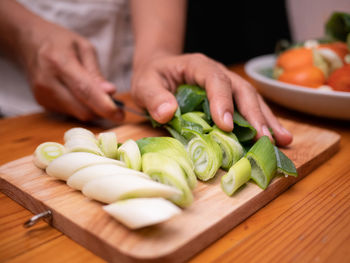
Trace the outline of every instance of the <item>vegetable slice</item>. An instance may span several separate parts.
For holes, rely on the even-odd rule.
[[[183,120],[197,124],[201,126],[203,130],[204,133],[210,132],[213,128],[204,120],[205,116],[205,114],[201,112],[189,112],[182,115]]]
[[[104,155],[105,156],[109,158],[116,159],[117,159],[118,155],[118,146],[117,137],[115,133],[113,132],[103,132],[98,135],[98,140],[99,146]]]
[[[74,152],[70,153],[67,153],[59,157],[54,160],[48,165],[46,169],[46,173],[51,176],[58,178],[58,179],[66,181],[73,173],[82,168],[96,164],[113,164],[125,167],[124,163],[117,160],[112,159],[85,152]]]
[[[246,156],[250,162],[251,166],[251,177],[262,189],[266,189],[277,169],[277,163],[274,148],[271,142],[267,136],[262,136],[252,147],[248,152]]]
[[[292,176],[296,177],[298,176],[296,168],[294,164],[283,152],[278,149],[278,147],[274,146],[275,156],[276,154],[277,166],[277,172],[283,174],[287,176]]]
[[[127,176],[130,174],[139,176],[147,179],[151,179],[147,174],[134,170],[124,167],[113,164],[95,164],[97,165],[88,166],[80,169],[71,175],[68,179],[67,184],[71,187],[78,190],[82,190],[85,184],[94,179],[109,175],[120,174]]]
[[[236,111],[235,110],[233,118],[235,126],[234,128],[234,132],[240,142],[246,142],[251,141],[255,137],[257,132],[256,131],[254,127],[247,121],[245,120],[241,114]]]
[[[64,146],[58,143],[54,142],[46,142],[41,144],[35,149],[33,161],[35,165],[39,168],[44,169],[48,166],[50,162],[57,158],[65,153],[65,151],[66,151]]]
[[[64,141],[66,142],[74,137],[84,137],[89,138],[92,140],[96,140],[95,135],[90,131],[84,128],[78,127],[74,127],[76,128],[72,128],[66,131],[64,135]]]
[[[93,140],[90,138],[82,136],[74,136],[67,140],[65,144],[65,148],[67,149],[67,152],[86,152],[102,156],[104,155],[102,151],[100,149],[98,145],[96,140]]]
[[[134,175],[115,174],[112,176],[105,176],[91,180],[83,187],[82,192],[84,195],[88,197],[104,203],[112,203],[121,200],[130,198],[147,197],[179,198],[181,196],[181,192],[176,188]]]
[[[158,181],[164,184],[172,186],[176,188],[183,193],[179,196],[174,197],[170,200],[176,204],[182,207],[189,206],[193,200],[193,196],[191,191],[186,181],[184,172],[176,161],[169,157],[161,153],[150,152],[142,155],[142,167],[144,172],[150,176],[153,180]]]
[[[181,113],[185,113],[193,111],[203,102],[206,97],[206,91],[197,86],[193,85],[180,85],[177,90],[176,97]]]
[[[156,224],[163,222],[180,213],[181,211],[179,208],[170,202],[162,198],[136,198],[134,199],[124,200],[102,207],[106,212],[126,226],[131,229],[135,229]]]
[[[226,194],[230,196],[231,195],[239,188],[243,185],[250,180],[251,174],[251,166],[249,161],[247,158],[243,157],[229,169],[228,173],[222,176],[221,181],[221,186],[223,190]]]
[[[141,154],[139,148],[137,144],[134,140],[130,139],[126,141],[119,147],[118,151],[119,159],[125,163],[127,167],[136,170],[140,171],[141,169]]]

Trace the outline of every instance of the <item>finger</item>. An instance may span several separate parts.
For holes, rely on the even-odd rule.
[[[34,91],[35,97],[39,104],[45,107],[46,109],[66,114],[71,115],[82,121],[86,121],[91,120],[95,117],[94,113],[73,96],[59,80],[54,78],[50,79],[46,79],[45,84],[36,84]]]
[[[225,131],[232,131],[233,127],[233,115],[234,109],[233,105],[231,81],[225,73],[214,62],[202,55],[193,55],[190,59],[190,63],[186,63],[187,67],[185,70],[185,76],[186,80],[196,83],[201,86],[204,87],[207,92],[208,99],[210,103],[210,109],[213,120],[219,128]]]
[[[260,106],[269,126],[273,131],[277,144],[281,146],[285,146],[291,143],[293,139],[293,137],[291,133],[282,126],[272,112],[263,99],[260,95],[258,95],[258,99],[260,104]]]
[[[95,113],[99,116],[105,118],[118,122],[122,120],[124,116],[123,111],[115,106],[112,100],[108,94],[102,90],[100,86],[101,84],[97,79],[93,77],[75,60],[71,60],[69,64],[66,65],[66,67],[60,69],[63,80],[69,89],[72,93],[78,100],[89,108]]]
[[[254,88],[250,84],[250,83],[246,81],[239,76],[230,71],[227,73],[231,79],[233,91],[238,110],[257,131],[257,139],[264,135],[269,137],[272,142],[274,141],[270,132],[268,128],[268,124],[262,111],[258,98],[257,93]]]
[[[81,62],[84,67],[91,75],[91,76],[96,78],[96,81],[100,81],[101,83],[100,87],[106,92],[110,94],[112,94],[116,92],[116,86],[111,83],[105,80],[100,70],[100,66],[98,60],[95,47],[88,41],[84,40],[82,40],[78,42],[76,49],[78,55]]]
[[[178,106],[177,102],[173,94],[168,91],[163,80],[156,74],[149,74],[148,76],[146,75],[136,83],[132,83],[132,95],[136,103],[143,107],[147,109],[153,119],[160,123],[165,123],[171,120]]]

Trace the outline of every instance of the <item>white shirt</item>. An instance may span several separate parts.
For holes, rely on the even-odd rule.
[[[97,52],[102,73],[106,78],[117,86],[119,92],[124,92],[128,90],[130,85],[132,55],[133,47],[133,42],[130,19],[129,1],[125,0],[16,0],[34,13],[49,21],[53,22],[73,31],[88,39],[95,47]],[[0,112],[6,116],[11,116],[36,112],[43,110],[36,102],[32,94],[28,83],[25,78],[24,73],[12,63],[0,57]]]

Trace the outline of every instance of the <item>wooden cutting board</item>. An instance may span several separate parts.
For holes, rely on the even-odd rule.
[[[340,135],[330,131],[285,120],[280,120],[294,135],[294,140],[291,146],[282,151],[293,160],[298,170],[299,178],[283,177],[276,178],[264,192],[251,182],[232,197],[226,196],[220,188],[220,178],[223,172],[219,171],[217,176],[208,183],[199,183],[194,192],[195,202],[179,215],[164,223],[154,226],[135,231],[131,231],[113,219],[102,210],[102,204],[84,197],[81,193],[70,188],[63,182],[47,176],[44,172],[33,165],[31,156],[24,157],[4,165],[0,167],[0,190],[35,214],[49,209],[53,213],[51,224],[68,236],[101,257],[110,262],[182,262],[210,244],[291,186],[333,155],[339,148]],[[112,130],[117,133],[119,142],[130,138],[137,139],[148,136],[155,136],[166,135],[163,131],[154,129],[145,124],[123,125]]]

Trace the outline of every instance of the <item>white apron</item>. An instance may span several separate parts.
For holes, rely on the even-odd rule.
[[[131,28],[128,0],[24,0],[16,0],[34,13],[48,20],[71,30],[90,40],[95,47],[97,52],[102,73],[106,78],[117,86],[119,92],[123,92],[128,91],[130,84],[133,42]],[[36,102],[32,94],[23,72],[12,63],[0,57],[0,112],[6,116],[10,116],[33,113],[43,110]]]

